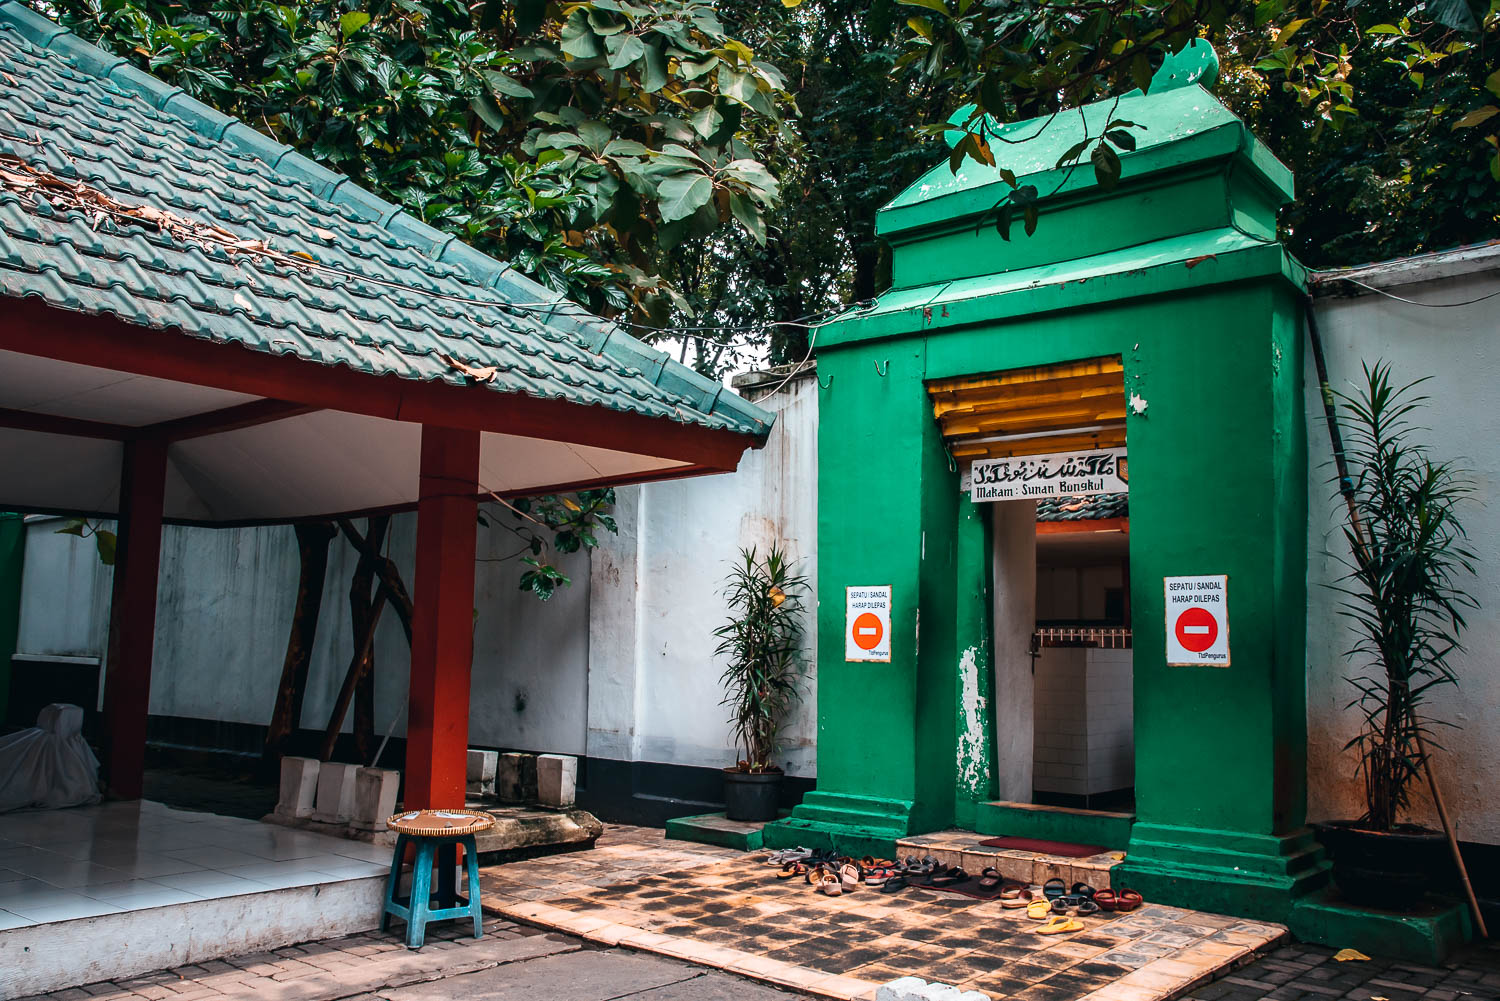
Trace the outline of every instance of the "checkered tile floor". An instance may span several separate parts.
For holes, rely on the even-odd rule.
[[[1024,912],[935,890],[914,887],[890,896],[867,887],[833,899],[797,880],[780,881],[761,855],[749,856],[620,833],[617,827],[586,860],[576,855],[489,868],[481,875],[485,904],[506,915],[613,944],[622,944],[691,959],[832,997],[873,997],[875,986],[901,976],[916,976],[1019,1001],[1141,1001],[1170,996],[1247,962],[1285,935],[1281,927],[1151,904],[1131,913],[1084,918],[1084,932],[1042,937]]]

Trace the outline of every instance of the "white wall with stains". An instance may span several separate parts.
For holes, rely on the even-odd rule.
[[[741,547],[754,546],[763,554],[773,542],[784,548],[810,578],[805,598],[805,674],[802,701],[784,731],[781,764],[790,776],[815,775],[816,694],[810,654],[815,648],[816,456],[817,426],[816,383],[811,373],[795,378],[779,395],[756,402],[778,413],[768,445],[745,455],[736,473],[627,487],[617,491],[620,534],[603,540],[594,555],[589,680],[589,755],[616,759],[717,767],[732,765],[736,759],[719,682],[724,663],[712,653],[718,642],[712,632],[729,614],[719,590]]]
[[[1390,361],[1396,383],[1431,376],[1421,391],[1431,399],[1419,418],[1434,459],[1454,459],[1469,470],[1476,493],[1463,510],[1463,522],[1479,562],[1471,590],[1481,606],[1469,616],[1464,652],[1451,659],[1460,683],[1434,693],[1429,715],[1459,727],[1437,731],[1443,749],[1433,751],[1436,774],[1461,839],[1500,845],[1500,801],[1494,791],[1500,779],[1500,730],[1494,712],[1500,701],[1500,452],[1500,296],[1462,307],[1415,306],[1343,282],[1330,285],[1330,291],[1362,293],[1349,298],[1319,298],[1318,316],[1333,388],[1348,391],[1361,377],[1362,362]],[[1343,533],[1345,510],[1332,482],[1331,451],[1311,357],[1305,372],[1309,459],[1309,602],[1307,656],[1309,818],[1316,820],[1359,816],[1363,809],[1354,753],[1342,748],[1357,731],[1355,712],[1346,708],[1355,691],[1348,681],[1350,666],[1344,655],[1354,639],[1336,613],[1340,598],[1329,586],[1340,578],[1348,552]],[[1457,303],[1500,292],[1500,246],[1493,245],[1360,269],[1352,277],[1403,298],[1425,303]],[[1439,823],[1424,788],[1416,790],[1415,819],[1436,829]]]

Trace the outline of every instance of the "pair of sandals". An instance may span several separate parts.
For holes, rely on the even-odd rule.
[[[838,896],[857,889],[862,879],[862,871],[858,865],[849,862],[835,868],[827,865],[816,865],[805,872],[805,881],[817,891],[828,896]]]
[[[1035,929],[1038,934],[1053,935],[1084,930],[1087,926],[1074,916],[1067,913],[1067,907],[1058,908],[1060,903],[1069,894],[1061,897],[1034,899],[1027,904],[1027,917],[1035,921],[1046,922],[1040,927]],[[1099,908],[1095,907],[1092,911],[1080,911],[1079,914],[1097,913]]]
[[[1124,913],[1135,910],[1143,904],[1143,896],[1137,891],[1128,887],[1117,891],[1109,889],[1099,890],[1094,895],[1093,899],[1101,911]]]
[[[1066,911],[1056,911],[1056,906],[1067,894],[1061,896],[1043,897],[1026,904],[1026,916],[1035,921],[1046,921],[1037,931],[1038,935],[1061,935],[1065,932],[1081,932],[1087,925]]]

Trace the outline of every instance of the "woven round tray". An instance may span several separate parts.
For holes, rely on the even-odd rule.
[[[400,834],[419,836],[452,836],[476,833],[491,828],[494,823],[493,817],[488,814],[465,810],[452,809],[410,811],[394,815],[387,820],[387,827]]]

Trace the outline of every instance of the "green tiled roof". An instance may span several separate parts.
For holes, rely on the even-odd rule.
[[[1128,517],[1128,493],[1111,493],[1041,499],[1037,501],[1036,518],[1037,522],[1082,521]]]
[[[168,211],[354,274],[489,304],[461,303],[411,290],[187,243],[141,225],[91,224],[82,213],[0,187],[0,295],[40,297],[54,307],[115,317],[136,324],[374,374],[463,385],[470,380],[444,358],[498,370],[488,390],[558,399],[764,438],[772,416],[499,262],[415,219],[346,179],[73,35],[16,2],[0,3],[0,70],[11,82],[0,85],[0,149],[61,178],[82,181],[123,202]]]

